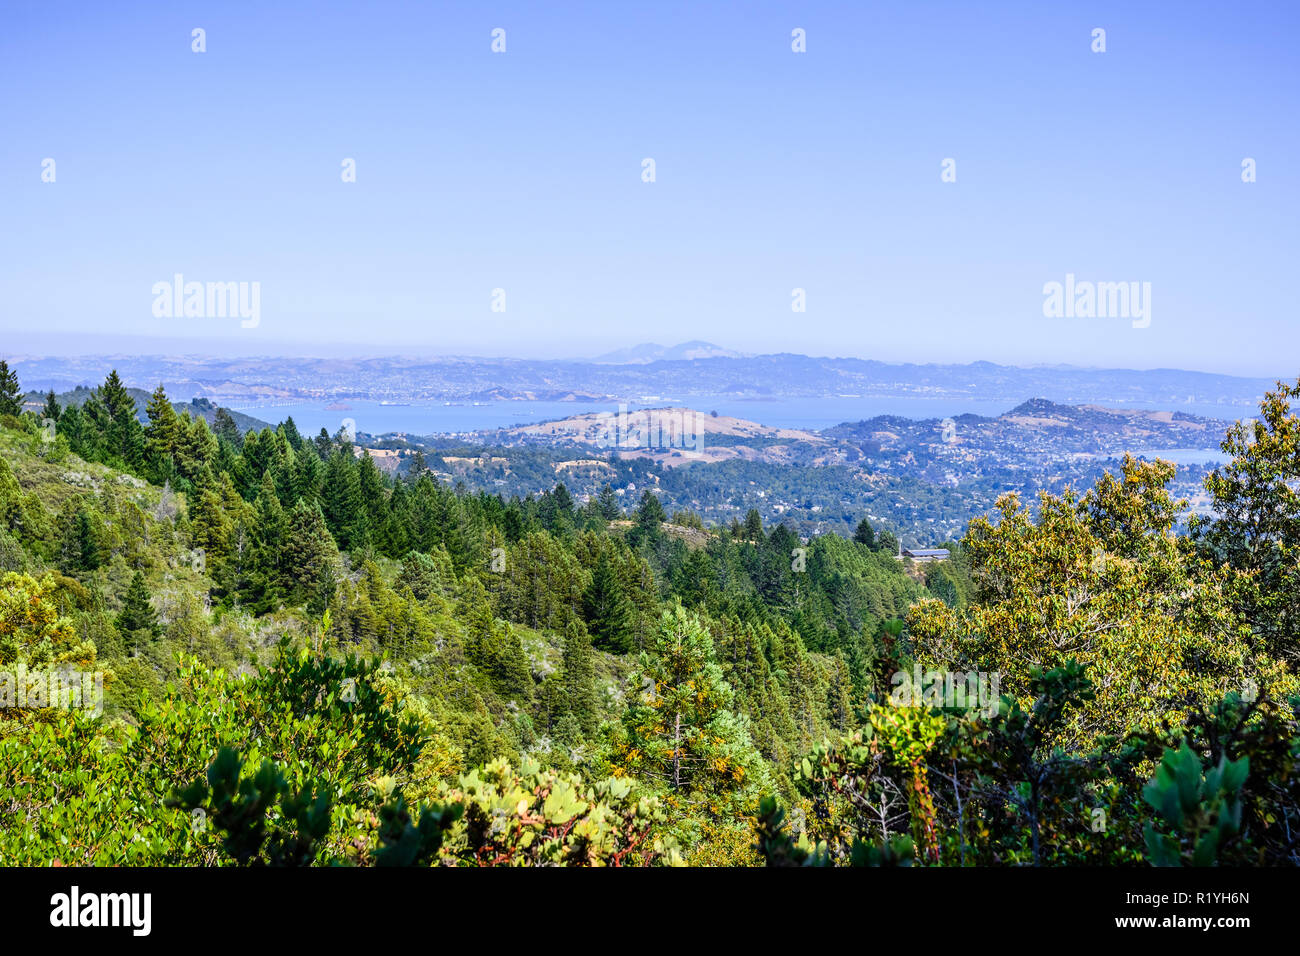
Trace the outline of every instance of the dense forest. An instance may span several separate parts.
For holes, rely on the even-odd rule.
[[[182,865],[1293,865],[1300,862],[1300,618],[1300,381],[1269,393],[1256,420],[1231,426],[1221,447],[1232,459],[1204,480],[1216,517],[1199,519],[1169,493],[1173,465],[1129,459],[1088,488],[1000,499],[995,513],[972,521],[948,561],[918,565],[895,558],[896,539],[862,519],[853,535],[804,538],[751,512],[746,521],[710,528],[692,513],[669,514],[649,489],[628,512],[609,486],[580,504],[563,484],[522,500],[439,482],[417,456],[408,474],[387,475],[346,434],[303,436],[292,421],[244,433],[225,411],[208,421],[177,412],[160,385],[143,419],[116,372],[82,403],[23,412],[16,376],[0,364],[0,859],[17,864]],[[103,687],[93,701],[60,699],[71,685]]]

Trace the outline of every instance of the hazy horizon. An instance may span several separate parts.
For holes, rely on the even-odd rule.
[[[687,343],[630,342],[599,353],[549,355],[423,350],[404,353],[380,348],[367,351],[343,342],[321,347],[250,340],[242,350],[229,343],[212,343],[206,349],[195,339],[152,340],[118,336],[106,337],[101,347],[85,346],[75,351],[31,343],[19,348],[10,348],[8,341],[0,357],[19,362],[30,359],[86,358],[174,358],[203,361],[236,361],[240,359],[370,360],[438,361],[453,360],[593,363],[609,353],[651,344],[670,348]],[[724,342],[706,342],[718,348],[739,353],[748,358],[785,354],[798,355],[818,359],[874,361],[890,365],[945,366],[988,364],[1021,369],[1044,369],[1057,368],[1090,371],[1156,372],[1173,371],[1234,377],[1293,380],[1295,372],[1236,372],[1177,366],[1135,366],[1084,364],[1075,362],[1001,362],[979,357],[953,361],[888,359],[873,355],[801,352],[793,349],[769,352],[752,351],[734,347]],[[79,336],[79,343],[93,337]],[[141,348],[140,341],[153,343]]]

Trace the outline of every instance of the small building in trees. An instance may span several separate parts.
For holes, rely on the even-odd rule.
[[[905,549],[901,551],[901,557],[911,558],[914,562],[923,563],[947,560],[950,556],[949,549],[937,548],[935,549]]]

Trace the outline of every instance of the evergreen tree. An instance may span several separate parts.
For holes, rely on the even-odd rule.
[[[864,517],[858,524],[854,534],[854,541],[866,547],[871,550],[875,550],[876,546],[876,537],[875,532],[868,520]]]
[[[357,482],[360,505],[360,513],[369,532],[366,540],[387,554],[389,546],[384,534],[388,521],[388,500],[385,491],[383,477],[368,452],[363,452],[358,462],[357,470],[358,478]]]
[[[629,539],[634,547],[638,547],[647,542],[653,545],[661,539],[662,535],[661,525],[667,517],[660,500],[647,488],[642,494],[635,513],[635,528]]]
[[[0,414],[16,416],[20,414],[22,402],[22,394],[16,373],[9,368],[6,360],[0,360]]]
[[[631,609],[622,585],[605,549],[601,549],[590,583],[583,593],[582,602],[583,615],[598,647],[619,653],[625,653],[633,648],[633,635]]]
[[[602,488],[596,500],[598,514],[607,521],[615,520],[621,517],[622,513],[618,503],[616,494],[607,482]]]
[[[204,467],[209,465],[216,459],[219,449],[218,442],[208,427],[206,420],[200,416],[192,418],[187,415],[178,417],[176,457],[178,470],[185,478],[193,480]]]
[[[180,433],[184,426],[167,397],[161,382],[154,391],[146,408],[149,424],[145,430],[146,448],[156,475],[170,474],[172,470],[164,464],[170,459],[174,461],[180,442]]]
[[[292,416],[288,416],[279,429],[284,436],[289,446],[296,452],[303,446],[304,440]]]
[[[532,687],[531,669],[518,635],[508,626],[501,628],[496,623],[487,593],[478,578],[471,577],[458,605],[458,616],[464,624],[466,632],[466,655],[488,678],[499,693],[513,697],[528,696]]]
[[[349,551],[362,546],[368,541],[368,527],[363,509],[361,490],[356,460],[351,452],[351,445],[338,448],[331,456],[327,465],[322,494],[322,509],[328,526],[342,550]]]
[[[566,486],[562,483],[558,483],[553,490],[552,494],[557,520],[563,522],[563,528],[571,525],[575,503]],[[551,530],[559,530],[555,528]]]
[[[265,473],[254,509],[254,519],[251,530],[251,549],[247,584],[240,600],[260,611],[274,610],[283,598],[283,585],[281,563],[288,523],[269,473]]]
[[[594,658],[589,640],[578,628],[571,626],[564,635],[561,677],[563,688],[565,712],[575,719],[583,737],[591,737],[597,728],[598,716]]]
[[[329,531],[319,505],[299,499],[290,516],[281,559],[282,577],[287,601],[292,604],[307,603],[310,608],[318,600],[326,589],[331,589],[336,580],[339,557],[335,542]]]
[[[416,480],[427,471],[427,466],[424,454],[422,450],[417,449],[411,455],[408,468],[408,478],[412,481]]]
[[[228,409],[219,406],[214,415],[213,430],[218,439],[227,441],[238,450],[242,444],[242,437],[239,431],[238,427]]]
[[[142,573],[137,570],[133,575],[127,591],[123,598],[123,606],[116,623],[117,628],[123,635],[128,650],[137,651],[158,638],[162,634],[156,611],[153,607]]]
[[[50,389],[47,393],[44,406],[42,410],[42,417],[53,421],[58,422],[62,413],[62,408],[53,389]]]
[[[64,541],[63,552],[64,565],[71,570],[87,572],[94,571],[103,565],[107,558],[100,543],[100,534],[96,518],[89,509],[83,506],[76,510]]]
[[[222,484],[206,468],[197,478],[194,489],[189,497],[188,508],[191,547],[202,550],[209,564],[218,564],[229,550],[233,528],[231,519],[223,505]]]
[[[749,775],[761,773],[761,757],[755,752],[745,724],[730,711],[734,698],[717,662],[709,632],[699,618],[679,607],[664,614],[650,654],[642,654],[641,669],[631,678],[630,701],[614,744],[615,761],[627,772],[649,780],[683,796],[698,795],[712,798],[721,812],[720,798],[735,794]]]
[[[312,503],[319,501],[323,482],[325,468],[312,443],[305,441],[302,449],[295,455],[291,475],[291,492],[294,503],[300,498]]]
[[[104,451],[131,469],[137,469],[143,464],[146,457],[146,446],[143,428],[138,418],[136,404],[115,370],[112,370],[98,391],[98,398],[106,418],[104,425]]]

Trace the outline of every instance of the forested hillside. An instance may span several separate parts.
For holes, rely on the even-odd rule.
[[[707,528],[691,513],[668,515],[650,490],[626,514],[609,488],[580,507],[564,486],[520,501],[444,484],[421,467],[390,477],[343,435],[302,436],[292,422],[245,433],[220,410],[208,421],[179,413],[159,387],[142,422],[116,373],[82,403],[20,414],[18,381],[0,364],[0,856],[11,862],[81,864],[926,864],[1295,863],[1300,816],[1296,598],[1300,595],[1300,422],[1291,407],[1300,384],[1270,394],[1256,423],[1230,431],[1223,448],[1235,458],[1206,481],[1221,516],[1177,536],[1186,508],[1166,492],[1173,466],[1132,461],[1091,488],[1042,498],[1033,516],[1011,495],[993,520],[975,521],[949,561],[920,566],[894,558],[895,542],[863,521],[854,537],[799,538],[784,526],[764,528],[757,512],[728,528]],[[52,675],[100,674],[104,706],[62,706],[40,691]]]

